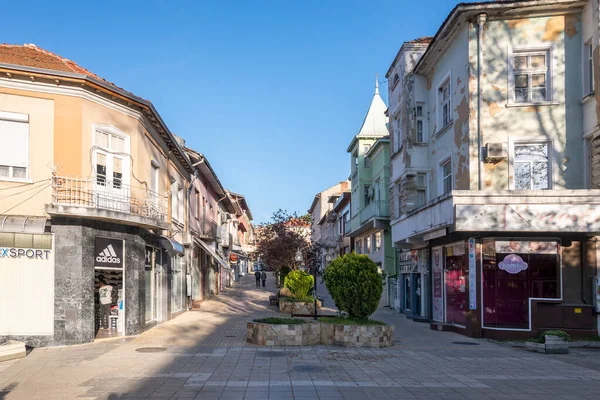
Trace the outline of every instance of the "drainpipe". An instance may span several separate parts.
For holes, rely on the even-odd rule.
[[[477,134],[478,156],[478,190],[482,190],[482,156],[481,152],[482,146],[481,123],[482,95],[481,83],[483,51],[483,28],[487,18],[486,14],[479,14],[477,17],[477,22],[478,26],[477,31]]]

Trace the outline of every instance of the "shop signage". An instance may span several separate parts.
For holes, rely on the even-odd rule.
[[[471,238],[468,240],[469,266],[469,307],[471,311],[476,309],[477,288],[476,290],[477,283],[476,272],[476,258],[475,239]]]
[[[43,249],[19,248],[6,247],[2,247],[0,250],[0,258],[18,258],[39,259],[48,260],[50,255],[51,250]]]
[[[123,240],[95,237],[95,266],[98,267],[123,268]]]
[[[152,264],[152,257],[153,249],[152,247],[146,246],[145,249],[145,267],[147,267],[151,268]]]
[[[527,270],[528,264],[519,256],[515,254],[510,254],[505,257],[503,261],[498,264],[498,267],[502,270],[506,271],[510,274],[516,274],[521,272]]]
[[[433,319],[440,322],[443,322],[443,317],[444,313],[443,306],[443,281],[442,274],[443,272],[441,260],[442,247],[433,248],[433,264],[432,268],[433,280]]]
[[[518,231],[525,232],[536,231],[559,232],[600,232],[600,206],[576,204],[572,204],[567,207],[563,204],[497,204],[487,205],[457,204],[455,208],[455,225],[457,231]]]
[[[234,253],[233,252],[230,256],[230,260],[232,263],[236,263],[238,260],[238,255]]]
[[[418,255],[418,251],[414,250],[399,253],[398,265],[400,273],[416,273],[418,270],[418,262],[419,258]]]
[[[442,228],[442,229],[437,230],[423,235],[423,240],[426,241],[427,241],[442,237],[446,235],[446,228]]]

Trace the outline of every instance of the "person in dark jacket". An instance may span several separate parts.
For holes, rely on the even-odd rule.
[[[261,273],[262,286],[265,287],[266,280],[267,276],[265,271],[263,270]]]
[[[260,284],[261,274],[258,270],[255,272],[256,286],[256,287],[260,287]]]

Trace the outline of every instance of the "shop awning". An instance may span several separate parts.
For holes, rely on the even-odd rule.
[[[231,268],[226,261],[221,258],[212,247],[200,239],[194,237],[194,241],[203,248],[224,268],[228,270],[231,270]]]
[[[38,233],[40,234],[45,232],[45,227],[47,218],[43,217],[32,217],[18,216],[0,215],[0,232],[27,233]]]
[[[171,254],[179,255],[183,256],[184,254],[184,249],[183,245],[176,241],[170,238],[163,236],[161,236],[160,243],[163,248],[164,248]]]

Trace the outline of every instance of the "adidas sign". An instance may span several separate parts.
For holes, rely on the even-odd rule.
[[[112,245],[108,245],[105,250],[102,251],[96,258],[96,262],[111,263],[117,264],[121,263],[121,259],[117,257],[117,255]]]

